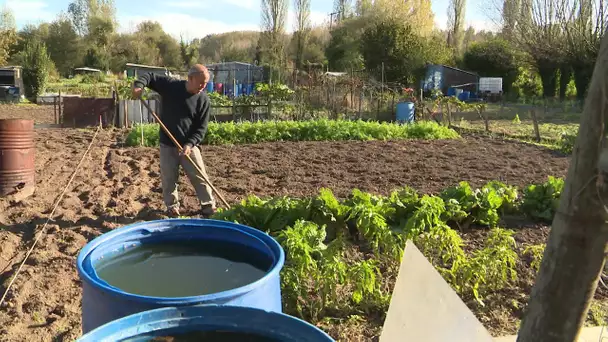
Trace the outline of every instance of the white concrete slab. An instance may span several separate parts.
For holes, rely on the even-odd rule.
[[[591,327],[582,329],[577,342],[608,342],[608,329],[604,328],[600,326],[601,327]],[[499,337],[495,338],[495,342],[516,342],[517,335],[507,336]]]
[[[387,315],[379,342],[396,342],[413,341],[436,342],[494,342],[493,338],[455,292],[411,241],[407,241],[398,276]]]

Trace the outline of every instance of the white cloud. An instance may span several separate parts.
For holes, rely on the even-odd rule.
[[[209,7],[208,4],[197,1],[173,1],[166,4],[168,7],[182,9],[190,9],[205,8]]]
[[[222,2],[236,6],[241,7],[248,9],[252,9],[258,6],[259,6],[259,0],[225,0]]]
[[[42,1],[30,0],[7,0],[4,5],[11,10],[18,25],[23,24],[35,23],[52,20],[55,16],[52,12],[48,10],[48,4]]]
[[[142,16],[119,16],[120,32],[131,32],[135,31],[138,24],[144,21],[156,21],[160,23],[165,31],[179,40],[180,35],[187,39],[201,38],[207,35],[235,31],[260,31],[259,19],[252,23],[230,23],[214,20],[204,19],[197,15],[193,15],[182,13],[159,13],[154,15]],[[322,25],[327,22],[328,18],[326,13],[312,11],[310,15],[311,23],[314,26]],[[286,26],[286,32],[294,32],[295,16],[295,11],[289,10]],[[201,2],[190,1],[177,2],[170,5],[182,8],[188,8],[188,6],[205,6]],[[223,0],[226,2],[235,2],[240,1],[241,6],[247,6],[247,1],[237,0]],[[251,14],[255,14],[259,18],[259,9]],[[250,0],[250,3],[258,3],[254,0]]]
[[[133,32],[138,24],[144,21],[155,21],[160,23],[165,31],[179,40],[180,35],[187,39],[202,38],[207,35],[233,31],[255,30],[259,30],[259,25],[253,24],[238,24],[226,23],[219,21],[204,19],[197,15],[195,16],[187,14],[177,13],[165,13],[149,16],[125,16],[119,17],[120,28],[122,32]]]

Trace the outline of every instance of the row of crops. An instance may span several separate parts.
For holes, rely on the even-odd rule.
[[[286,141],[332,141],[355,140],[363,141],[372,140],[419,139],[452,139],[459,138],[459,134],[449,128],[433,122],[424,121],[405,125],[364,121],[332,120],[323,119],[319,120],[299,121],[274,121],[209,123],[204,143],[211,145],[236,144],[249,144],[265,142]],[[143,146],[159,146],[159,124],[144,124],[135,126],[127,135],[126,144],[130,146],[137,146],[142,145],[142,129],[143,131]]]
[[[460,296],[481,306],[489,293],[509,286],[518,276],[516,267],[521,255],[526,255],[530,267],[538,269],[544,245],[517,246],[514,239],[514,231],[498,227],[503,215],[526,216],[531,219],[548,221],[552,219],[564,184],[562,179],[550,177],[545,183],[528,186],[521,190],[494,180],[479,189],[474,189],[465,181],[436,195],[422,195],[407,187],[395,191],[386,197],[354,190],[348,199],[338,200],[329,189],[322,189],[317,197],[305,198],[282,197],[262,199],[252,195],[231,209],[218,212],[214,218],[236,222],[260,229],[275,237],[286,250],[286,264],[282,274],[282,291],[286,311],[312,322],[318,322],[326,317],[349,317],[353,315],[385,315],[405,243],[411,238]],[[460,233],[474,226],[487,232],[484,246],[467,253]]]

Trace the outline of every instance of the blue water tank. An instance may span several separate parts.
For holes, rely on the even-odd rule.
[[[455,96],[456,94],[456,89],[453,87],[449,87],[447,90],[447,95],[445,96]]]
[[[212,93],[214,89],[214,85],[213,81],[210,81],[207,83],[206,90],[208,93]]]
[[[412,102],[399,102],[401,103],[397,103],[396,110],[396,120],[399,122],[405,122],[410,123],[414,122],[415,116],[415,104]]]
[[[469,100],[470,92],[468,91],[464,91],[460,94],[459,98],[461,101],[465,101]]]
[[[139,313],[122,318],[104,325],[79,338],[76,342],[123,341],[127,340],[132,342],[149,341],[162,336],[172,336],[197,332],[215,332],[248,334],[274,341],[291,342],[334,342],[332,338],[320,329],[300,319],[280,313],[252,308],[229,306],[209,305],[182,307],[183,308],[173,307],[163,308]]]
[[[225,88],[224,86],[225,91],[224,95],[228,96],[232,96],[234,93],[234,85],[231,83],[225,84]]]
[[[262,231],[242,225],[224,221],[197,219],[169,219],[139,223],[119,228],[95,238],[82,249],[77,259],[77,269],[82,282],[82,331],[86,333],[108,322],[136,313],[159,308],[172,306],[181,307],[202,304],[220,304],[258,308],[271,311],[282,312],[280,281],[280,271],[284,264],[285,254],[278,242]],[[192,241],[192,239],[234,243],[265,254],[272,263],[264,277],[247,285],[222,292],[198,296],[173,298],[143,296],[125,292],[110,285],[98,277],[94,269],[100,260],[122,253],[129,248],[148,243],[157,243],[165,241]],[[179,287],[180,280],[176,278],[175,283]]]

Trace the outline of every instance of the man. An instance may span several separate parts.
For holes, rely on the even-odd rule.
[[[163,199],[168,211],[168,215],[175,217],[180,216],[177,186],[180,163],[194,188],[202,208],[201,214],[204,218],[208,218],[215,213],[215,203],[210,186],[206,183],[192,164],[185,156],[190,156],[199,169],[207,175],[199,147],[205,136],[209,120],[210,101],[207,95],[203,92],[209,79],[209,72],[205,66],[197,64],[190,68],[187,81],[177,80],[152,73],[144,74],[134,82],[133,96],[140,99],[144,87],[148,87],[160,94],[162,101],[162,112],[159,118],[183,148],[182,154],[161,127],[160,132],[160,164]]]

